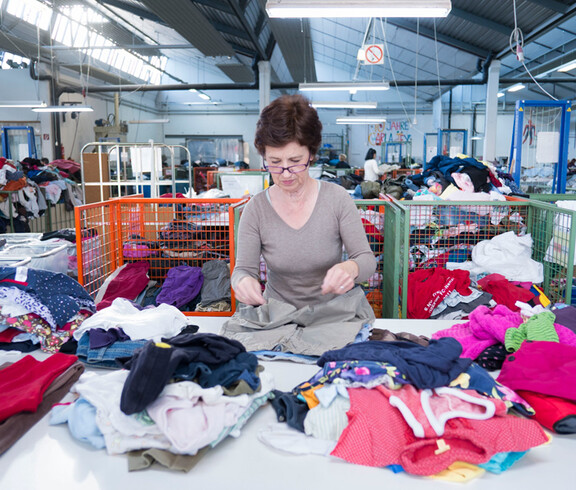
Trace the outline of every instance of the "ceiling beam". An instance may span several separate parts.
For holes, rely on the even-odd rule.
[[[462,9],[458,8],[453,8],[450,12],[450,16],[455,16],[467,21],[478,25],[485,28],[498,32],[507,36],[509,36],[513,29],[514,28],[491,20],[485,17],[477,15]]]
[[[166,25],[164,21],[159,17],[149,10],[138,6],[133,3],[127,3],[121,0],[95,0],[100,4],[105,6],[118,8],[135,15],[144,19],[164,25]]]
[[[529,2],[559,13],[566,13],[570,7],[560,2],[553,0],[526,0]]]
[[[436,34],[436,39],[442,43],[467,52],[474,55],[484,58],[489,55],[489,51],[478,46],[462,41],[450,36],[441,33],[437,31]],[[417,27],[417,23],[414,21],[405,20],[396,18],[392,19],[387,19],[387,24],[419,34],[430,39],[435,39],[435,37],[433,29],[422,27],[424,26]]]
[[[261,48],[260,43],[258,38],[255,34],[252,28],[249,24],[244,14],[244,10],[241,10],[236,0],[228,0],[229,4],[234,11],[236,16],[242,25],[244,29],[245,33],[247,33],[255,49],[258,53],[261,60],[268,61],[265,51]]]

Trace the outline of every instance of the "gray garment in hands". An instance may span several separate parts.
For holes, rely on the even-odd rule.
[[[319,356],[328,350],[339,349],[353,342],[356,336],[364,324],[373,322],[375,315],[361,288],[356,287],[343,295],[337,296],[328,302],[305,306],[299,309],[294,306],[272,298],[265,304],[258,307],[242,305],[232,317],[222,325],[220,335],[240,341],[248,351],[273,350],[297,354]]]

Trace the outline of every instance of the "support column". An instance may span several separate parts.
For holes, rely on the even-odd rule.
[[[486,88],[486,104],[485,117],[484,140],[482,159],[486,161],[494,161],[496,157],[497,123],[498,109],[498,102],[499,78],[501,63],[499,60],[493,60],[488,69],[488,82]]]
[[[271,70],[270,61],[258,61],[259,81],[259,107],[260,113],[270,102],[270,90]]]

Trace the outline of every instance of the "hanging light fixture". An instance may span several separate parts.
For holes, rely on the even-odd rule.
[[[45,107],[47,103],[38,101],[10,101],[4,102],[0,101],[0,108],[30,108]]]
[[[377,109],[377,102],[370,102],[348,101],[339,102],[335,101],[331,102],[326,101],[324,102],[318,101],[320,102],[311,102],[312,107],[316,108],[335,109]]]
[[[267,14],[272,18],[300,18],[321,17],[325,18],[344,17],[363,17],[367,18],[380,17],[446,17],[452,8],[450,0],[269,0],[266,4]]]
[[[62,105],[60,106],[48,106],[38,107],[32,108],[32,111],[37,112],[45,112],[49,113],[60,112],[93,112],[94,110],[92,107],[83,105]]]
[[[386,119],[384,115],[373,115],[371,116],[353,116],[337,118],[335,123],[341,125],[344,124],[382,124],[386,122]]]

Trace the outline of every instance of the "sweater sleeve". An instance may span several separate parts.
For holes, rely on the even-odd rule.
[[[339,194],[340,210],[339,227],[344,247],[348,255],[349,260],[353,260],[358,266],[359,272],[355,282],[361,283],[367,280],[374,274],[377,265],[375,257],[371,249],[357,208],[353,200],[343,188],[338,188],[342,190]]]
[[[259,280],[260,259],[261,253],[260,222],[257,202],[253,197],[246,205],[239,222],[237,241],[236,260],[235,266],[231,278],[231,284],[234,289],[236,285],[243,277],[249,276]]]

